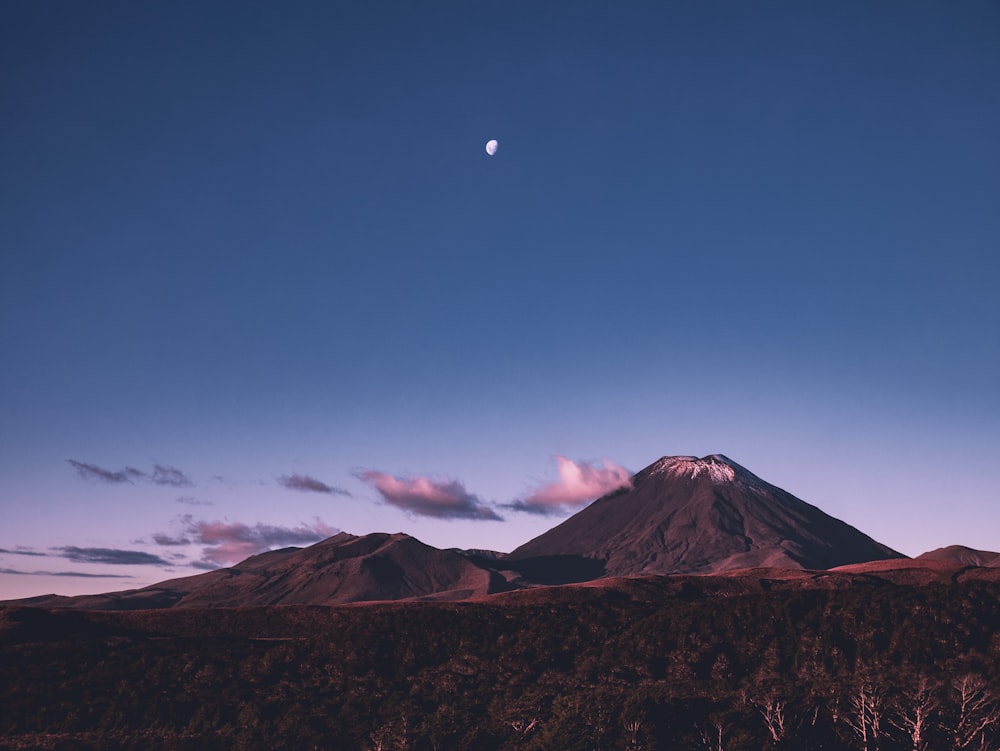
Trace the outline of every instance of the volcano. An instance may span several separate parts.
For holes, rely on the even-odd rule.
[[[845,565],[906,558],[819,509],[766,482],[723,455],[664,457],[633,476],[630,486],[601,497],[559,525],[508,554],[486,551],[438,550],[402,533],[358,536],[342,533],[303,549],[289,548],[261,553],[231,567],[155,584],[141,589],[73,597],[50,595],[9,602],[32,606],[114,610],[292,605],[323,605],[382,600],[464,600],[516,589],[591,581],[608,577],[721,572],[752,568],[824,570]],[[962,549],[962,561],[975,552],[979,560],[993,554]]]
[[[511,561],[547,561],[572,560],[602,565],[604,576],[627,576],[649,574],[708,573],[747,568],[826,569],[847,564],[906,557],[823,511],[768,483],[725,456],[719,454],[698,458],[691,456],[665,456],[633,476],[631,486],[605,495],[562,523],[511,552]]]

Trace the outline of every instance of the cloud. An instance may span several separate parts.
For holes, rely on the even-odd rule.
[[[294,474],[282,476],[277,478],[277,482],[282,486],[289,489],[305,492],[312,492],[329,494],[351,496],[349,492],[341,488],[330,486],[317,479],[306,475]]]
[[[28,549],[18,549],[14,550],[4,549],[0,549],[0,554],[9,554],[27,556],[44,557],[48,557],[47,553],[35,551]]]
[[[317,518],[312,525],[303,523],[296,527],[290,527],[258,523],[251,525],[218,521],[212,522],[194,520],[190,514],[181,517],[184,537],[174,537],[158,534],[153,536],[154,541],[164,545],[200,544],[204,546],[201,564],[191,564],[199,568],[209,568],[236,563],[252,555],[270,550],[274,547],[283,547],[295,545],[312,544],[335,534],[339,531]]]
[[[51,576],[68,577],[91,578],[131,578],[127,575],[113,574],[100,574],[81,572],[61,572],[39,571],[23,571],[4,568],[0,568],[0,574],[36,576]]]
[[[75,562],[84,563],[95,563],[121,565],[171,565],[167,561],[155,555],[140,551],[100,548],[81,548],[74,546],[67,546],[52,549],[59,552],[60,556]]]
[[[75,467],[80,477],[90,481],[97,481],[115,484],[124,483],[131,483],[133,479],[146,476],[138,470],[130,468],[118,471],[113,471],[91,464],[69,459],[68,463]]]
[[[191,487],[194,483],[179,469],[166,465],[154,464],[152,474],[130,467],[119,470],[111,470],[89,463],[68,459],[68,463],[75,467],[80,477],[86,480],[112,484],[131,483],[138,481],[147,481],[157,485],[177,487]]]
[[[595,463],[582,461],[577,462],[562,456],[555,456],[559,478],[557,482],[546,484],[525,498],[517,500],[504,506],[513,510],[542,515],[554,515],[563,513],[617,489],[631,486],[631,474],[625,467],[605,459],[602,466],[595,466]]]
[[[483,504],[477,496],[468,492],[462,483],[456,480],[435,480],[424,476],[402,478],[371,470],[356,473],[358,478],[372,485],[380,494],[385,502],[413,514],[442,519],[503,520],[493,509]]]
[[[52,576],[68,577],[91,578],[124,578],[122,579],[132,578],[128,575],[116,574],[100,574],[81,572],[38,572],[41,573],[46,573]]]
[[[178,546],[189,545],[192,541],[185,537],[174,537],[161,533],[157,533],[152,535],[154,542],[159,545],[164,546]]]
[[[210,501],[203,501],[191,496],[184,496],[176,499],[177,503],[194,506],[210,506],[215,504]]]
[[[150,480],[155,484],[177,487],[188,487],[193,486],[192,481],[180,470],[176,468],[164,465],[154,464],[154,470]]]

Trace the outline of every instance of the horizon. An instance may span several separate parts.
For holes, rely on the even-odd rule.
[[[319,3],[142,6],[14,1],[0,6],[0,92],[7,114],[0,121],[0,353],[0,599],[129,589],[235,562],[273,547],[304,546],[335,533],[405,532],[432,546],[512,551],[662,456],[724,454],[762,478],[909,557],[950,545],[1000,551],[1000,495],[994,479],[1000,447],[1000,139],[1000,6],[983,0],[949,8],[922,2],[805,7],[790,0],[750,8],[739,3],[513,4],[498,12],[484,5],[442,1],[422,8],[383,2],[335,7]]]

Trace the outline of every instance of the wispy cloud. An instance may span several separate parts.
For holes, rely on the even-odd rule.
[[[59,556],[78,563],[94,563],[120,565],[170,565],[169,562],[158,556],[140,551],[103,548],[82,548],[74,546],[66,546],[53,549]]]
[[[176,487],[188,487],[193,486],[193,482],[179,469],[166,465],[154,464],[154,470],[151,476],[151,480],[154,484],[171,486]]]
[[[100,467],[96,465],[69,459],[68,463],[76,469],[80,477],[86,480],[115,484],[124,483],[130,483],[135,479],[145,477],[145,473],[131,468],[115,471]]]
[[[407,477],[397,477],[378,471],[366,470],[355,473],[358,478],[368,483],[377,490],[385,502],[416,515],[445,519],[491,520],[498,521],[503,519],[493,509],[483,503],[476,495],[469,493],[459,480],[436,480],[425,476]]]
[[[277,477],[278,484],[288,489],[305,492],[311,492],[338,495],[350,496],[351,494],[347,491],[338,487],[331,486],[317,479],[307,475],[295,474]]]
[[[48,557],[47,553],[26,549],[17,549],[13,550],[5,549],[0,549],[0,554],[7,554],[40,557]]]
[[[68,577],[91,578],[131,578],[127,575],[113,574],[101,574],[81,572],[62,572],[40,571],[26,571],[4,568],[0,568],[0,574],[35,576],[51,576]]]
[[[513,510],[542,515],[555,515],[562,514],[610,492],[631,485],[631,474],[625,467],[605,459],[598,467],[594,462],[574,461],[563,456],[555,456],[559,481],[544,485],[526,497],[504,505]]]
[[[158,545],[163,546],[182,546],[191,544],[192,540],[184,536],[174,537],[161,533],[152,534],[153,541]]]
[[[130,467],[119,470],[112,470],[90,463],[70,459],[66,461],[75,468],[79,476],[85,480],[112,484],[133,483],[137,481],[146,481],[158,485],[177,487],[188,487],[193,486],[193,482],[180,470],[168,465],[154,464],[152,474]]]
[[[203,501],[191,496],[184,496],[176,499],[177,503],[193,506],[211,506],[215,504],[210,501]]]
[[[156,533],[152,539],[158,544],[165,546],[196,544],[204,546],[200,564],[191,564],[199,568],[209,568],[236,563],[252,555],[278,547],[312,544],[335,534],[339,531],[317,518],[313,524],[301,524],[296,527],[291,527],[258,523],[250,525],[244,523],[215,521],[211,522],[195,520],[191,515],[184,515],[181,519],[183,531],[179,537]]]

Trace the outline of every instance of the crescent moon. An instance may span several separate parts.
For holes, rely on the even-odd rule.
[[[494,139],[490,139],[486,144],[485,149],[487,154],[491,156],[495,154],[498,148],[498,142]]]

